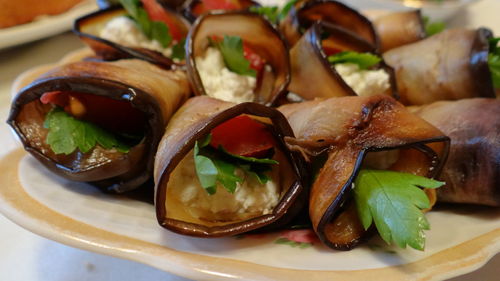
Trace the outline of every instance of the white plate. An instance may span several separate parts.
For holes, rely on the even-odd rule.
[[[292,243],[278,244],[286,234],[279,232],[264,235],[214,239],[191,238],[172,233],[157,225],[153,204],[122,196],[105,195],[86,184],[71,182],[54,175],[39,164],[35,159],[20,149],[5,156],[0,162],[2,173],[0,177],[0,211],[13,221],[37,234],[62,243],[92,251],[141,262],[184,277],[208,280],[260,280],[331,280],[336,277],[342,280],[440,280],[463,274],[481,266],[500,250],[500,209],[470,207],[450,208],[433,211],[427,215],[433,229],[427,232],[427,246],[424,252],[408,249],[404,250],[386,246],[376,237],[366,244],[348,252],[333,251],[316,242],[311,245]]]
[[[48,16],[43,16],[33,21],[28,23],[7,28],[0,29],[0,49],[6,48],[48,37],[71,29],[74,20],[78,17],[98,9],[94,0],[88,0],[81,3],[64,13],[58,15]]]

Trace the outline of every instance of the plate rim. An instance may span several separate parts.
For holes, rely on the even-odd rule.
[[[37,18],[30,22],[5,28],[0,29],[0,50],[2,50],[55,35],[69,30],[72,28],[73,20],[77,17],[98,9],[96,2],[91,0],[85,0],[62,13],[55,15],[44,15]]]
[[[180,251],[149,242],[101,229],[66,216],[51,209],[29,195],[22,186],[19,180],[19,163],[23,157],[31,157],[21,148],[17,148],[0,158],[0,168],[3,172],[0,176],[0,212],[10,220],[24,228],[40,236],[74,247],[102,254],[130,260],[145,264],[173,274],[192,279],[217,280],[330,280],[337,278],[342,280],[440,280],[465,274],[481,267],[500,251],[500,227],[450,248],[445,249],[423,259],[410,263],[373,269],[351,270],[307,270],[272,267],[229,258],[222,258]]]

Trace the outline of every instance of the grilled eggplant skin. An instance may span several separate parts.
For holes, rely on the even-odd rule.
[[[378,55],[374,46],[362,38],[326,22],[317,22],[312,25],[292,48],[290,51],[291,71],[292,75],[289,90],[306,100],[311,100],[317,98],[325,98],[347,96],[355,96],[356,92],[346,83],[340,75],[330,63],[322,45],[324,40],[329,40],[338,50],[343,51],[366,52]],[[375,68],[382,69],[389,74],[390,88],[387,93],[398,100],[399,96],[393,69],[385,64],[385,62],[382,62]],[[324,33],[331,35],[326,39],[322,38]]]
[[[271,74],[264,73],[264,75],[270,75],[270,79],[261,78],[264,80],[271,80],[271,83],[258,85],[255,91],[255,102],[271,106],[275,105],[279,99],[283,97],[288,93],[287,89],[290,82],[290,60],[287,46],[282,36],[271,23],[258,14],[243,11],[237,12],[223,12],[217,11],[204,15],[198,18],[189,32],[186,42],[186,65],[188,76],[193,88],[195,95],[207,95],[197,68],[195,58],[203,54],[209,46],[208,36],[238,36],[254,50],[271,68]]]
[[[190,93],[188,83],[184,73],[180,71],[166,71],[141,60],[126,60],[114,62],[76,62],[59,66],[44,74],[22,89],[13,100],[10,115],[7,121],[19,137],[25,148],[29,152],[51,171],[69,180],[89,182],[107,191],[121,193],[138,187],[152,177],[154,154],[165,128],[166,123],[177,109],[188,97]],[[54,91],[70,91],[101,96],[117,100],[127,101],[135,108],[142,112],[146,119],[143,141],[131,149],[129,153],[110,152],[96,146],[93,150],[87,153],[76,151],[67,156],[53,153],[45,142],[45,137],[48,131],[43,126],[45,115],[50,108],[41,104],[39,100],[44,93]],[[92,154],[97,151],[103,155],[98,157]],[[146,72],[148,77],[144,79]]]
[[[380,46],[379,38],[371,21],[356,10],[338,1],[328,0],[313,0],[311,1],[298,1],[290,10],[288,15],[280,24],[280,30],[284,35],[290,46],[295,45],[302,35],[302,30],[306,30],[313,24],[318,21],[326,22],[330,24],[335,25],[350,33],[362,38],[371,44],[378,51]]]
[[[348,97],[321,99],[283,106],[278,109],[285,114],[293,129],[297,139],[288,139],[287,144],[294,150],[299,151],[311,160],[323,153],[327,155],[327,160],[320,170],[311,188],[309,207],[309,212],[313,227],[322,242],[333,249],[346,250],[351,249],[362,241],[365,232],[360,222],[350,195],[353,182],[367,153],[399,149],[399,158],[389,169],[433,178],[443,165],[447,155],[449,140],[442,132],[410,112],[392,98],[381,95],[369,97]]]
[[[401,102],[406,105],[423,105],[442,100],[454,100],[477,97],[495,97],[495,93],[488,64],[489,43],[488,39],[492,36],[491,31],[481,28],[476,30],[462,29],[450,29],[420,41],[393,49],[383,54],[384,61],[394,69]]]
[[[284,116],[276,109],[255,103],[242,103],[237,105],[205,96],[197,96],[187,101],[173,117],[158,148],[155,163],[155,202],[157,219],[161,226],[175,232],[186,235],[207,238],[229,236],[255,230],[268,230],[275,229],[287,223],[302,210],[307,200],[307,191],[303,182],[305,178],[303,163],[300,154],[288,150],[283,141],[284,137],[293,137],[293,133]],[[281,176],[286,177],[286,186],[281,187],[287,190],[282,196],[280,201],[271,214],[263,215],[245,220],[222,225],[212,225],[183,221],[179,219],[169,218],[165,204],[167,199],[167,186],[170,175],[179,163],[194,146],[195,142],[206,135],[219,124],[242,114],[247,114],[270,119],[277,144],[279,148],[287,158],[290,169],[287,173],[282,173]]]
[[[380,39],[381,47],[381,52],[383,53],[391,49],[422,40],[427,36],[421,12],[418,8],[417,10],[394,12],[378,17],[372,21]]]
[[[500,203],[500,100],[495,99],[475,98],[456,101],[443,101],[419,107],[412,108],[415,113],[447,134],[451,139],[450,153],[440,177],[447,184],[437,190],[438,202],[475,204],[499,207]]]
[[[191,22],[194,22],[200,15],[196,14],[195,10],[197,6],[201,5],[202,0],[187,0],[189,1],[185,1],[184,8],[182,9],[182,13],[186,19],[187,19]],[[251,7],[257,7],[261,6],[258,2],[250,0],[235,0],[243,6],[243,11],[247,10]]]
[[[81,17],[75,20],[73,27],[73,32],[86,44],[93,49],[97,56],[104,60],[111,61],[131,58],[140,59],[159,66],[165,69],[176,69],[182,67],[184,63],[175,62],[171,59],[156,51],[144,48],[124,46],[100,37],[99,35],[101,30],[106,23],[116,17],[123,16],[127,14],[125,9],[120,6],[112,6],[112,7],[97,11]],[[186,35],[190,27],[189,23],[177,13],[167,8],[165,9],[176,21]]]

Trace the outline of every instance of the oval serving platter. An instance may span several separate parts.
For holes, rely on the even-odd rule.
[[[0,168],[3,172],[0,178],[0,211],[11,220],[34,233],[65,244],[87,250],[140,262],[188,278],[210,280],[326,280],[410,280],[439,280],[467,273],[481,266],[500,250],[500,209],[471,207],[453,208],[442,208],[427,214],[433,228],[427,234],[428,239],[425,252],[386,246],[381,240],[374,238],[365,245],[348,252],[331,251],[313,240],[305,241],[298,236],[289,231],[285,231],[261,235],[249,235],[230,238],[204,239],[185,237],[166,231],[157,225],[152,204],[129,197],[105,195],[87,184],[70,182],[51,174],[20,148],[9,153],[0,160]]]

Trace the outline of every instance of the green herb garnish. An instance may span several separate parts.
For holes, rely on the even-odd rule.
[[[290,10],[297,1],[298,0],[291,0],[286,3],[281,9],[277,6],[254,6],[250,7],[250,11],[261,15],[268,19],[271,23],[277,24],[285,18]]]
[[[446,24],[443,22],[431,22],[429,17],[425,16],[422,17],[422,18],[424,25],[425,31],[428,37],[439,33],[446,29]]]
[[[241,38],[237,36],[227,36],[225,35],[222,41],[210,40],[211,44],[218,49],[221,53],[224,60],[225,64],[229,70],[238,74],[247,76],[256,77],[257,71],[250,68],[250,62],[244,57],[243,46],[243,42]]]
[[[497,38],[493,38],[489,39],[490,45],[489,53],[488,58],[488,63],[489,67],[492,77],[493,84],[495,88],[500,88],[500,46],[497,45],[500,41],[500,37],[495,37]]]
[[[328,57],[328,61],[332,64],[343,63],[352,63],[358,65],[359,69],[363,70],[368,69],[373,66],[377,64],[381,61],[381,58],[373,54],[369,53],[361,53],[350,51],[344,51]]]
[[[251,163],[270,164],[278,164],[279,162],[275,160],[266,158],[261,158],[247,157],[230,153],[221,146],[218,149],[225,153],[226,154],[234,158],[245,161]]]
[[[124,7],[130,17],[134,20],[145,35],[151,40],[155,40],[159,42],[164,48],[168,47],[172,41],[172,37],[169,31],[168,27],[164,22],[151,20],[146,10],[142,8],[140,0],[120,0],[121,5]]]
[[[45,128],[49,129],[46,142],[51,148],[54,153],[59,154],[71,154],[77,149],[84,153],[89,151],[98,144],[106,149],[116,148],[120,152],[126,153],[130,150],[130,146],[122,142],[112,134],[97,126],[89,122],[79,120],[73,117],[57,106],[47,114],[44,124]]]
[[[354,188],[354,196],[359,216],[364,228],[368,230],[373,220],[381,237],[389,244],[394,240],[400,248],[406,248],[406,245],[418,250],[424,250],[425,238],[424,230],[429,230],[430,226],[423,213],[422,210],[430,207],[430,203],[424,191],[418,187],[433,188],[441,187],[445,183],[434,180],[410,174],[390,171],[372,170],[361,170],[355,181]]]
[[[170,56],[174,59],[184,60],[185,58],[185,47],[184,47],[186,39],[185,38],[183,39],[172,47],[172,56]]]
[[[248,175],[253,176],[257,179],[260,184],[265,184],[270,179],[265,173],[271,170],[271,164],[278,164],[278,162],[272,159],[247,157],[231,154],[222,148],[216,149],[209,146],[211,138],[211,133],[203,139],[195,143],[194,150],[195,169],[201,186],[211,195],[216,193],[216,186],[219,182],[229,193],[234,193],[238,182],[242,183],[244,179],[235,174],[236,169],[240,169]]]
[[[250,11],[258,14],[266,18],[271,22],[275,24],[279,23],[279,8],[276,6],[251,6],[249,9]]]

